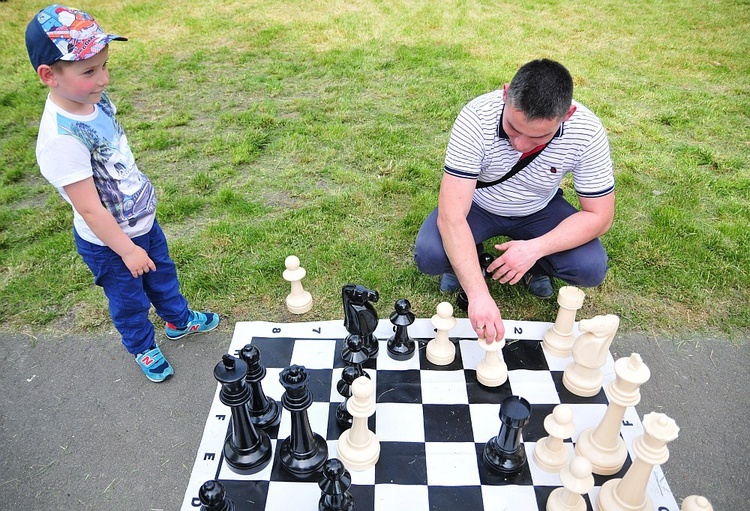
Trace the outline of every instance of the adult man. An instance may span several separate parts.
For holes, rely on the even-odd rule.
[[[433,275],[442,274],[441,289],[448,292],[463,287],[469,302],[468,314],[473,328],[489,342],[503,338],[504,328],[499,308],[491,296],[479,265],[477,251],[485,240],[502,234],[512,240],[495,246],[500,254],[486,271],[502,283],[515,284],[522,280],[533,294],[545,298],[553,295],[550,277],[556,277],[571,285],[590,287],[600,285],[607,271],[607,254],[598,238],[610,229],[614,213],[614,179],[607,137],[600,120],[584,106],[574,101],[572,77],[564,66],[547,58],[526,63],[503,89],[480,96],[465,105],[454,124],[447,150],[437,207],[424,222],[416,239],[415,260],[420,271]],[[582,209],[576,209],[563,198],[560,183],[569,171]]]

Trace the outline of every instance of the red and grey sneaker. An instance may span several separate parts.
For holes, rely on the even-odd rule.
[[[218,326],[220,319],[218,314],[207,312],[199,312],[191,310],[188,322],[183,327],[179,327],[171,323],[167,322],[165,326],[165,333],[168,338],[172,340],[178,339],[193,333],[206,332],[212,330]]]
[[[142,353],[135,355],[136,361],[143,372],[148,379],[153,382],[162,382],[174,375],[173,369],[162,353],[159,347],[154,344],[154,347]]]

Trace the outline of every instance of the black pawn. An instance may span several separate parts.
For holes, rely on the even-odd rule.
[[[313,394],[307,387],[309,381],[309,377],[304,366],[293,365],[284,369],[280,374],[280,381],[285,390],[281,400],[283,407],[291,413],[291,435],[281,442],[279,452],[281,465],[289,472],[297,477],[304,478],[320,472],[328,456],[328,449],[325,439],[312,431],[309,421],[307,410],[313,403]]]
[[[222,403],[232,408],[231,415],[232,430],[225,441],[223,452],[226,461],[235,472],[246,474],[253,474],[263,469],[271,459],[271,443],[268,434],[261,430],[256,430],[250,418],[247,405],[251,397],[250,390],[245,381],[247,370],[247,363],[226,353],[214,370],[214,376],[222,385],[219,398]]]
[[[211,480],[204,483],[199,490],[199,500],[201,504],[200,511],[234,511],[234,506],[232,501],[226,495],[225,489],[221,483],[215,480]]]
[[[278,425],[280,421],[280,417],[281,409],[275,400],[266,396],[261,383],[266,374],[266,368],[260,363],[261,355],[259,350],[255,345],[248,344],[243,347],[239,354],[241,359],[247,364],[248,368],[247,374],[245,379],[251,390],[251,400],[249,406],[249,412],[251,420],[255,426],[263,429]]]
[[[336,412],[336,423],[342,428],[347,429],[352,426],[353,419],[352,415],[348,412],[347,405],[348,400],[351,396],[351,386],[358,377],[363,376],[370,378],[369,374],[363,371],[361,365],[348,365],[343,368],[341,378],[337,384],[337,392],[346,399],[338,405]]]
[[[387,349],[389,357],[395,360],[408,360],[415,354],[415,343],[408,333],[408,327],[415,322],[415,316],[411,311],[411,303],[406,299],[400,299],[394,304],[395,310],[391,315],[390,320],[395,327],[395,334],[388,339],[387,345]]]
[[[503,400],[500,410],[501,427],[498,435],[489,440],[485,446],[483,453],[483,462],[491,469],[506,475],[513,474],[521,470],[526,461],[525,447],[522,443],[522,428],[529,422],[531,413],[531,406],[527,400],[518,396],[509,396]]]
[[[354,511],[355,507],[353,497],[348,491],[351,485],[351,477],[344,465],[339,459],[333,458],[327,461],[323,468],[323,476],[318,483],[322,493],[318,508],[319,511]]]
[[[486,279],[490,279],[493,275],[487,272],[487,267],[494,261],[495,257],[487,252],[484,252],[478,255],[480,268],[483,276]],[[468,312],[468,297],[464,290],[460,289],[456,298],[456,302],[459,309],[465,312]]]

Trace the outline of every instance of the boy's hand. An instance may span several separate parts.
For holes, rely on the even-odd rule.
[[[133,277],[137,278],[145,273],[156,270],[156,267],[153,261],[151,260],[146,251],[137,245],[133,245],[133,250],[121,256],[124,263],[130,271]]]

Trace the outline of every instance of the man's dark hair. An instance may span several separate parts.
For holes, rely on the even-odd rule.
[[[539,59],[528,62],[519,69],[510,83],[507,93],[507,102],[525,114],[528,120],[545,119],[560,119],[569,111],[573,96],[573,80],[567,69],[559,63],[548,59]]]

